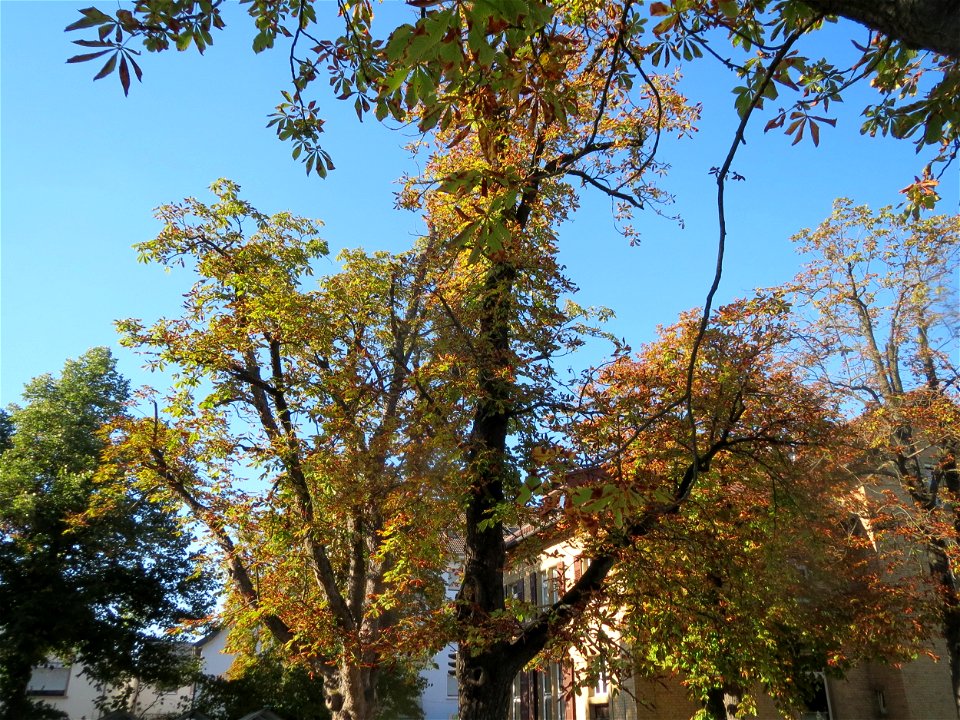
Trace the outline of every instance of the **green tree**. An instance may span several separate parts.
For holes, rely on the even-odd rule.
[[[302,664],[291,664],[282,660],[276,652],[267,650],[256,655],[239,670],[232,668],[230,678],[201,675],[191,707],[214,720],[233,720],[268,706],[286,720],[326,720],[331,716],[326,707],[322,682],[311,674],[308,668]]]
[[[108,350],[99,347],[66,364],[60,377],[45,375],[32,380],[23,391],[24,405],[8,409],[12,435],[0,458],[0,636],[0,696],[4,720],[23,720],[42,713],[25,694],[32,669],[51,655],[82,662],[94,679],[110,681],[132,674],[148,681],[175,682],[183,669],[169,643],[161,642],[157,633],[185,620],[200,620],[208,607],[210,583],[197,567],[190,538],[167,505],[124,487],[124,478],[100,463],[105,440],[100,427],[124,410],[128,388]]]

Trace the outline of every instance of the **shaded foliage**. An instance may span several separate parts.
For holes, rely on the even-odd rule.
[[[45,375],[32,380],[23,391],[24,406],[10,406],[9,417],[14,434],[0,457],[0,632],[4,639],[0,653],[0,696],[4,701],[4,718],[28,718],[34,710],[25,692],[32,668],[51,655],[82,662],[91,676],[102,681],[134,676],[147,680],[174,684],[185,671],[171,645],[157,635],[185,620],[200,621],[209,605],[210,579],[198,569],[190,535],[181,526],[170,506],[128,487],[123,476],[101,462],[105,440],[100,427],[124,411],[128,384],[115,370],[115,362],[106,349],[98,348],[66,364],[60,377]]]

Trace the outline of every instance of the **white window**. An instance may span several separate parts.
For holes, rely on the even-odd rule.
[[[542,686],[542,696],[540,704],[542,720],[554,720],[554,706],[553,702],[554,693],[553,682],[554,674],[552,671],[552,667],[548,666],[548,669],[540,675]]]
[[[557,602],[558,598],[557,579],[556,567],[550,567],[540,572],[541,586],[540,598],[543,606],[550,606]]]
[[[513,685],[511,709],[511,716],[512,720],[521,720],[522,717],[521,712],[521,673],[517,673],[519,674],[514,678]]]
[[[601,668],[599,672],[597,680],[592,690],[592,696],[600,698],[605,698],[609,693],[609,680],[605,668]]]
[[[34,669],[27,687],[27,694],[37,696],[66,696],[71,666],[56,660],[52,660]]]

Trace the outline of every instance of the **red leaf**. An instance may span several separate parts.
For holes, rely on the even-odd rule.
[[[125,56],[121,58],[119,69],[119,76],[124,93],[128,97],[130,85],[130,74],[126,58]]]
[[[73,63],[84,62],[94,59],[103,55],[111,51],[109,50],[102,50],[102,51],[94,53],[78,55],[70,58],[65,62],[69,63]]]
[[[106,42],[102,40],[97,41],[87,40],[81,40],[73,40],[72,42],[83,47],[113,47],[112,43]]]
[[[142,70],[133,58],[134,57],[130,57],[129,59],[138,80],[142,82]]]
[[[104,65],[99,72],[94,78],[95,81],[103,78],[112,73],[116,69],[118,53],[114,53]]]

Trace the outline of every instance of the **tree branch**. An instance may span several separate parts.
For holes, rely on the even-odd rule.
[[[823,14],[840,16],[867,26],[916,49],[932,51],[960,61],[960,4],[953,0],[801,0],[805,4]]]

